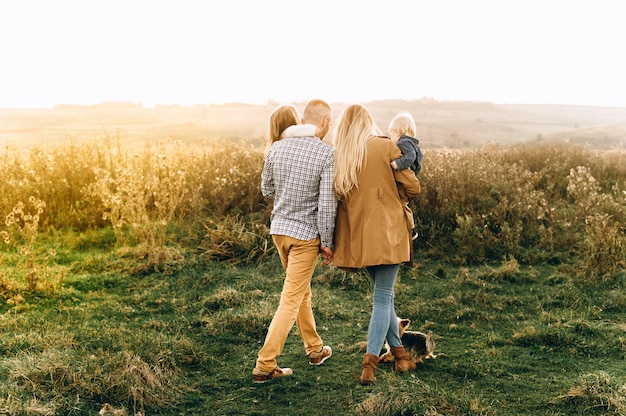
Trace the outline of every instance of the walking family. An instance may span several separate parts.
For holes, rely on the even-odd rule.
[[[415,124],[409,113],[400,114],[390,122],[388,137],[380,134],[369,111],[360,104],[347,105],[340,116],[335,130],[333,147],[323,142],[332,125],[332,110],[327,102],[317,99],[306,104],[301,119],[295,106],[285,105],[276,108],[270,117],[267,143],[261,181],[262,194],[274,200],[271,216],[270,232],[285,271],[285,277],[279,303],[268,329],[265,341],[259,352],[252,374],[252,381],[261,383],[292,374],[292,369],[278,366],[277,358],[281,353],[289,333],[296,323],[310,365],[321,365],[332,356],[332,348],[324,344],[317,330],[311,302],[311,279],[321,252],[324,266],[331,264],[348,272],[365,269],[373,282],[373,299],[360,380],[360,384],[369,385],[376,382],[375,374],[380,352],[386,339],[395,360],[395,369],[402,373],[417,368],[402,345],[394,301],[394,287],[401,264],[413,262],[412,243],[414,223],[408,204],[420,191],[420,183],[416,175],[420,171],[423,156],[415,136]]]

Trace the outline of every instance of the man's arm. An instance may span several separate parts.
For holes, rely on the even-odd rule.
[[[261,176],[261,191],[263,196],[273,198],[275,194],[275,191],[273,179],[273,172],[271,159],[269,153],[265,160],[264,165]]]
[[[336,196],[333,185],[334,169],[334,152],[327,160],[321,174],[320,181],[320,186],[318,204],[318,228],[320,235],[321,247],[328,247],[332,251],[334,247],[333,242],[337,203]]]

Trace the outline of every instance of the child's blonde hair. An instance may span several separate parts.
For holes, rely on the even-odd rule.
[[[390,133],[392,129],[397,129],[400,136],[405,135],[405,136],[416,137],[416,125],[414,120],[412,116],[409,112],[401,112],[394,117],[391,121],[388,128],[388,132]]]

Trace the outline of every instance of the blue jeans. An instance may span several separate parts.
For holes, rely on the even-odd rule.
[[[394,287],[399,269],[399,264],[394,265],[387,265],[371,266],[366,268],[374,284],[372,313],[368,329],[366,353],[378,355],[380,354],[383,344],[386,338],[391,347],[397,347],[402,345],[399,335],[398,322],[394,304]]]

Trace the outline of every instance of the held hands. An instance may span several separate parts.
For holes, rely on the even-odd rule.
[[[334,254],[332,249],[331,248],[326,246],[322,246],[321,248],[320,246],[320,252],[322,255],[324,259],[322,265],[327,265],[331,263],[333,259]]]
[[[390,164],[393,170],[397,170],[397,165],[395,160],[390,163]]]

